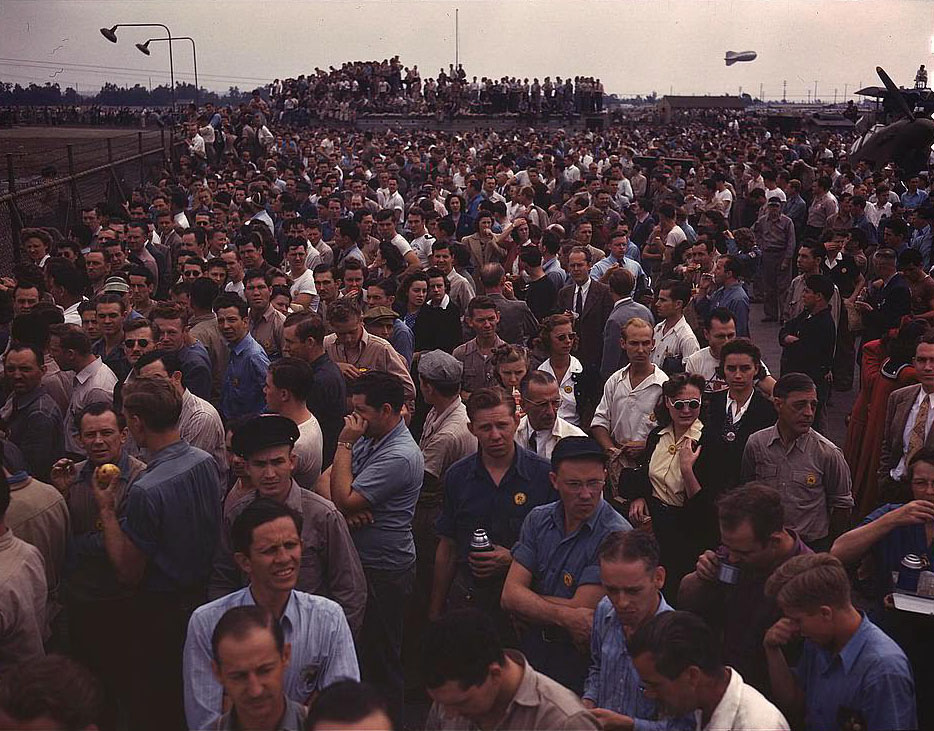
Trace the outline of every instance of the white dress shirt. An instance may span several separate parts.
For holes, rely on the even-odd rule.
[[[554,448],[560,439],[570,436],[586,436],[584,431],[561,418],[557,417],[551,430],[535,430],[530,426],[527,415],[522,417],[516,430],[515,441],[524,448],[528,449],[532,433],[536,433],[536,454],[549,461]]]
[[[559,385],[559,393],[561,400],[561,405],[558,411],[558,417],[576,426],[580,426],[580,416],[577,411],[576,396],[574,386],[574,375],[583,371],[583,367],[580,361],[574,356],[570,356],[570,364]],[[539,366],[538,370],[544,371],[556,377],[549,358]]]
[[[706,725],[702,724],[702,713],[700,709],[695,711],[697,731],[787,731],[791,728],[782,713],[756,689],[745,683],[739,673],[735,669],[727,668],[731,674],[729,685]]]
[[[657,366],[653,373],[633,388],[629,376],[629,365],[610,376],[605,385],[602,398],[591,423],[592,427],[601,426],[607,429],[615,443],[619,445],[630,441],[644,441],[650,432],[658,423],[653,414],[662,389],[662,384],[668,380],[668,376]]]
[[[679,357],[684,361],[701,349],[694,333],[683,315],[680,320],[666,332],[666,321],[659,322],[654,329],[655,346],[652,355],[652,361],[656,366],[661,366],[667,357]]]
[[[907,460],[909,456],[909,444],[911,433],[915,425],[923,399],[928,397],[929,403],[925,429],[925,443],[931,430],[932,422],[934,422],[934,393],[928,394],[921,388],[908,415],[903,433],[903,453],[897,466],[889,473],[894,480],[899,480],[907,473]]]

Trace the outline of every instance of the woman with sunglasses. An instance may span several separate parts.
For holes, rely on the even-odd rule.
[[[699,445],[704,427],[700,420],[701,398],[706,383],[701,375],[680,373],[663,384],[661,397],[654,411],[658,425],[648,436],[639,468],[621,477],[621,494],[631,500],[629,511],[630,521],[636,526],[643,525],[651,518],[653,531],[661,548],[661,561],[667,571],[665,595],[676,596],[681,577],[693,570],[696,558],[701,551],[701,536],[706,535],[710,512],[706,501],[697,499],[703,489],[694,472],[704,450]]]
[[[549,357],[537,368],[553,375],[559,384],[559,394],[561,398],[561,406],[558,412],[559,417],[572,424],[579,427],[581,423],[581,417],[578,408],[576,383],[584,369],[581,363],[571,352],[576,340],[571,316],[563,314],[547,316],[542,322],[539,334],[540,344]]]

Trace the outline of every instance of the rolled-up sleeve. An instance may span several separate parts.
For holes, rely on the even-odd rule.
[[[512,549],[512,554],[515,561],[534,574],[536,569],[536,539],[538,532],[538,525],[543,516],[540,510],[534,508],[526,517],[521,527],[518,541]]]
[[[850,470],[841,450],[833,445],[825,444],[824,473],[824,481],[828,508],[847,509],[854,507],[854,500],[852,494],[852,479]]]

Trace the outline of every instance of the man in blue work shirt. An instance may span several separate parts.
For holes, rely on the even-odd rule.
[[[501,616],[499,604],[503,581],[513,560],[510,550],[517,540],[522,523],[534,507],[551,503],[558,498],[549,480],[550,466],[546,460],[516,444],[514,437],[519,422],[513,397],[499,388],[484,388],[473,392],[467,402],[468,428],[477,439],[478,451],[450,465],[445,475],[442,511],[436,525],[439,541],[436,553],[429,617],[435,621],[443,615],[450,593],[449,608],[471,604],[497,617]],[[484,528],[493,546],[493,551],[470,552],[470,542],[473,530]],[[498,622],[509,633],[509,622]]]
[[[221,391],[220,410],[226,421],[261,414],[265,409],[264,387],[270,361],[264,350],[250,334],[249,305],[236,294],[224,293],[216,299],[213,307],[221,334],[227,342],[230,350],[228,363]]]
[[[646,696],[627,646],[628,639],[652,617],[673,610],[661,593],[666,574],[660,563],[659,547],[654,535],[645,531],[616,531],[609,534],[600,546],[600,576],[606,595],[596,607],[591,638],[591,661],[582,697],[583,702],[606,728],[630,728],[636,731],[694,730],[695,726],[693,717],[658,720],[660,710],[656,702]]]
[[[329,478],[331,499],[347,519],[367,580],[368,596],[360,639],[361,659],[365,675],[385,693],[397,723],[401,720],[404,686],[401,656],[406,605],[414,585],[416,556],[412,525],[417,500],[422,487],[424,472],[423,456],[401,415],[405,397],[405,388],[400,377],[381,371],[367,371],[355,379],[349,387],[354,408],[338,438],[338,443]]]
[[[589,647],[594,610],[605,594],[600,579],[598,555],[600,544],[609,532],[631,529],[631,525],[603,500],[607,457],[602,447],[592,437],[564,437],[553,449],[550,479],[561,498],[556,502],[533,509],[523,523],[519,539],[512,552],[514,560],[508,572],[502,596],[502,607],[528,625],[521,638],[521,648],[532,666],[578,694],[582,693],[589,662]]]
[[[110,482],[117,478],[93,474],[92,489],[99,511],[105,549],[121,585],[139,588],[133,603],[131,625],[140,629],[132,641],[133,670],[128,702],[129,726],[135,729],[181,728],[182,680],[181,655],[189,613],[204,600],[221,522],[221,501],[223,493],[217,465],[212,456],[180,439],[177,426],[182,406],[182,395],[166,379],[140,378],[128,382],[123,391],[123,408],[129,430],[137,444],[151,455],[146,469],[127,487],[125,513],[119,518]]]
[[[899,646],[852,604],[849,578],[840,560],[829,554],[810,554],[790,559],[773,572],[766,585],[766,594],[776,599],[784,615],[765,634],[764,643],[773,699],[789,718],[804,718],[804,728],[811,731],[839,728],[858,728],[872,731],[918,729],[914,682],[908,660]],[[789,667],[782,647],[798,636],[804,637],[803,651],[795,671]]]
[[[741,281],[743,275],[742,264],[736,257],[728,255],[718,258],[712,278],[702,277],[699,286],[699,291],[694,300],[695,310],[701,319],[705,319],[710,312],[721,307],[728,309],[734,316],[737,337],[749,337],[749,298]]]

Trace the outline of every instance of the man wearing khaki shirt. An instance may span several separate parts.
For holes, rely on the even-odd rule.
[[[247,272],[244,277],[245,293],[246,299],[250,306],[251,335],[264,349],[271,360],[277,358],[282,354],[283,332],[285,316],[270,305],[271,295],[271,289],[262,271],[255,269]]]
[[[534,669],[519,651],[504,650],[497,638],[494,622],[479,610],[467,609],[449,613],[427,631],[423,647],[423,664],[425,684],[433,703],[425,727],[430,731],[471,731],[478,728],[493,728],[503,731],[563,729],[579,731],[602,728],[574,693]]]
[[[403,382],[406,404],[412,414],[414,410],[415,387],[403,357],[396,352],[388,341],[368,333],[363,326],[361,308],[353,300],[345,298],[334,301],[328,309],[327,317],[333,332],[325,337],[323,342],[325,351],[349,383],[358,378],[363,373],[370,370],[381,371],[397,376]]]
[[[814,550],[826,550],[837,536],[848,528],[850,512],[854,504],[851,492],[851,474],[841,450],[811,428],[816,413],[817,393],[813,381],[805,374],[791,373],[780,378],[773,390],[773,400],[778,412],[778,421],[774,426],[756,432],[749,438],[743,454],[741,482],[757,481],[773,486],[781,493],[786,527],[793,529]]]

